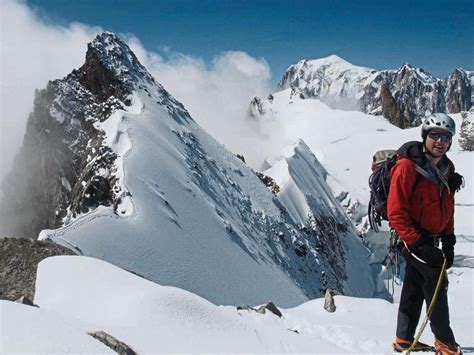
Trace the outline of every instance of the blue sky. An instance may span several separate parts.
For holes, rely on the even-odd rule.
[[[278,81],[288,66],[304,58],[311,59],[336,54],[354,64],[377,69],[395,69],[405,62],[424,68],[441,79],[450,74],[455,67],[474,69],[473,39],[474,35],[474,1],[468,1],[258,1],[202,0],[198,1],[92,0],[71,1],[61,0],[29,0],[25,2],[40,15],[42,19],[54,24],[65,25],[75,21],[90,25],[96,25],[111,31],[135,34],[142,42],[146,49],[163,54],[168,50],[202,58],[208,62],[220,52],[230,50],[242,50],[254,57],[263,57],[268,63],[272,71],[272,81]]]

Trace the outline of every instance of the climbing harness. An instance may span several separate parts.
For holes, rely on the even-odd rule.
[[[439,278],[433,295],[432,300],[427,310],[425,318],[415,339],[411,346],[407,351],[406,354],[409,355],[413,350],[415,347],[422,334],[431,315],[440,292],[443,281],[446,271],[446,264],[447,262],[445,257],[443,257],[443,262]]]

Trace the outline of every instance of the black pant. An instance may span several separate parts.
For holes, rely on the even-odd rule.
[[[398,314],[396,335],[400,338],[412,341],[418,324],[423,303],[425,300],[427,309],[431,302],[439,277],[441,271],[441,267],[431,267],[415,259],[410,255],[405,255],[406,265],[405,276],[401,296]],[[446,274],[443,278],[443,283],[439,292],[438,298],[434,306],[433,311],[430,317],[430,323],[431,329],[436,338],[446,344],[451,344],[455,343],[454,335],[450,325],[447,292],[448,281]]]

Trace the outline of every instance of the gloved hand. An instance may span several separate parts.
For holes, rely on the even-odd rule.
[[[464,177],[456,172],[449,177],[449,179],[448,183],[451,191],[453,192],[458,191],[463,187],[464,187]]]
[[[411,253],[415,255],[419,258],[423,260],[428,266],[435,267],[441,267],[443,260],[443,253],[441,250],[434,246],[434,241],[432,237],[426,237],[422,236],[419,240],[414,243],[410,248]]]
[[[441,238],[442,246],[442,250],[445,256],[446,260],[447,267],[448,269],[452,266],[454,259],[454,246],[456,242],[456,236],[454,235],[443,235]]]

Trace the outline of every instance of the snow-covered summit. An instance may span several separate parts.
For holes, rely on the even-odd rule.
[[[366,68],[354,65],[342,58],[334,54],[329,56],[312,60],[304,59],[300,61],[296,64],[291,66],[286,70],[288,71],[292,68],[300,69],[304,69],[316,71],[323,67],[327,68],[331,67],[341,71],[358,69],[371,71],[371,69]]]
[[[116,34],[109,32],[104,32],[96,37],[92,42],[88,44],[88,50],[86,56],[86,64],[92,65],[95,59],[99,61],[103,66],[109,70],[114,77],[123,83],[128,83],[130,84],[142,82],[142,81],[156,84],[153,78],[141,64],[125,42],[122,41]],[[88,67],[82,70],[87,71]]]
[[[357,110],[359,107],[357,99],[363,95],[366,82],[372,76],[375,71],[367,68],[355,66],[334,54],[328,57],[314,60],[303,60],[294,65],[290,66],[277,86],[277,90],[284,90],[290,88],[301,93],[307,98],[319,98],[332,107],[339,107],[350,110]]]
[[[438,79],[435,77],[430,73],[426,71],[422,68],[417,68],[408,63],[404,63],[396,72],[397,75],[404,76],[408,74],[415,75],[416,75],[417,79],[424,84],[429,84],[436,83]]]

